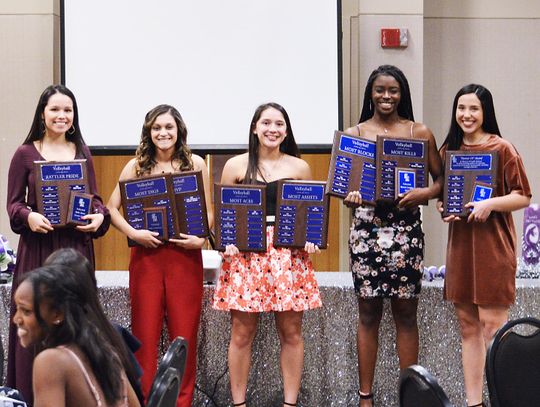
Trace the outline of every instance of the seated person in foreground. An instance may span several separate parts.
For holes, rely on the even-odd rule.
[[[120,360],[113,347],[102,333],[104,329],[102,320],[96,316],[90,305],[93,289],[91,279],[81,278],[63,265],[56,264],[39,268],[25,275],[16,290],[14,298],[17,310],[13,319],[21,345],[27,347],[37,345],[39,353],[34,360],[33,375],[34,407],[84,407],[141,406],[128,380]]]

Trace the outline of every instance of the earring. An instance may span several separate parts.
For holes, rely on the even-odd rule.
[[[41,119],[40,126],[41,131],[44,135],[46,132],[46,128],[45,123],[43,119]]]
[[[60,320],[56,320],[53,322],[55,325],[59,325],[62,321]]]
[[[70,135],[71,135],[75,134],[75,130],[76,131],[73,125],[72,125],[70,129],[69,129],[67,133]]]

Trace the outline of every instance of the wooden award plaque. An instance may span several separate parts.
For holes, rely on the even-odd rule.
[[[462,217],[468,216],[471,211],[463,206],[472,201],[479,201],[496,195],[497,179],[498,153],[495,151],[456,151],[445,151],[444,196],[443,217],[451,215]]]
[[[404,139],[378,135],[377,138],[377,154],[376,165],[378,173],[376,191],[376,200],[394,201],[398,198],[395,191],[400,187],[396,183],[397,168],[404,170],[414,170],[415,178],[414,183],[416,187],[420,188],[429,186],[428,169],[429,171],[428,152],[428,141],[409,138]],[[425,201],[424,205],[428,205]]]
[[[326,185],[326,193],[332,195],[345,199],[349,192],[358,191],[361,193],[363,203],[370,204],[375,204],[376,180],[376,169],[375,165],[376,155],[376,144],[374,141],[355,136],[348,135],[335,130],[328,179]]]
[[[234,244],[241,251],[251,251],[255,252],[266,251],[266,185],[246,185],[242,184],[230,185],[223,185],[215,183],[214,188],[214,215],[216,246],[216,250],[224,251],[227,244]]]
[[[85,225],[90,222],[81,218],[91,213],[93,195],[84,193],[71,191],[67,215],[67,224],[72,225]]]
[[[136,229],[145,229],[144,209],[149,208],[162,207],[166,209],[167,214],[166,218],[167,222],[167,235],[163,237],[165,241],[176,235],[176,231],[179,230],[178,223],[178,219],[175,207],[172,180],[170,174],[161,174],[152,176],[137,178],[120,182],[121,199],[124,212],[124,217],[131,226]],[[128,238],[128,245],[133,246],[137,244]]]
[[[329,207],[329,195],[325,193],[326,182],[319,181],[279,180],[277,187],[276,213],[273,242],[275,247],[289,247],[304,248],[306,241],[316,244],[320,249],[326,249],[327,245]]]
[[[46,217],[54,228],[64,227],[68,225],[68,212],[71,192],[84,193],[89,193],[89,185],[87,175],[87,171],[86,158],[81,160],[65,161],[34,161],[35,185],[35,190],[38,212]]]
[[[203,237],[209,236],[209,231],[207,211],[205,195],[202,172],[200,171],[190,171],[171,174],[174,195],[175,197],[175,206],[179,224],[178,232]]]

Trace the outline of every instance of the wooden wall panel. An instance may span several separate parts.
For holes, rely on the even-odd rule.
[[[129,262],[129,250],[125,237],[112,226],[103,238],[95,240],[96,266],[97,270],[127,270]],[[330,208],[329,237],[329,248],[313,256],[314,268],[319,271],[339,271],[339,206],[341,202],[332,197]],[[120,172],[131,157],[127,156],[95,156],[94,160],[98,189],[105,203],[116,185]],[[314,180],[327,180],[330,155],[305,154],[301,157],[311,165]]]
[[[109,230],[106,235],[94,241],[96,260],[96,270],[127,270],[128,268],[130,250],[127,245],[127,241],[126,237],[111,225]],[[122,169],[132,157],[130,156],[94,156],[94,163],[96,174],[96,179],[99,192],[104,202],[106,203],[115,187]]]

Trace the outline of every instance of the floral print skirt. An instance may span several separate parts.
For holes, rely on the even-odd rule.
[[[361,298],[391,298],[408,299],[416,297],[420,292],[424,253],[424,235],[421,227],[420,212],[418,208],[412,210],[400,209],[392,205],[378,205],[374,207],[361,206],[356,209],[350,232],[349,244],[350,258],[350,265],[353,277],[355,290]]]
[[[304,250],[281,248],[275,248],[272,243],[273,235],[273,226],[268,226],[267,231],[267,252],[240,252],[237,256],[228,257],[224,256],[221,273],[217,284],[214,296],[213,307],[219,310],[237,310],[247,312],[296,311],[302,311],[322,306],[320,294],[310,257]]]

